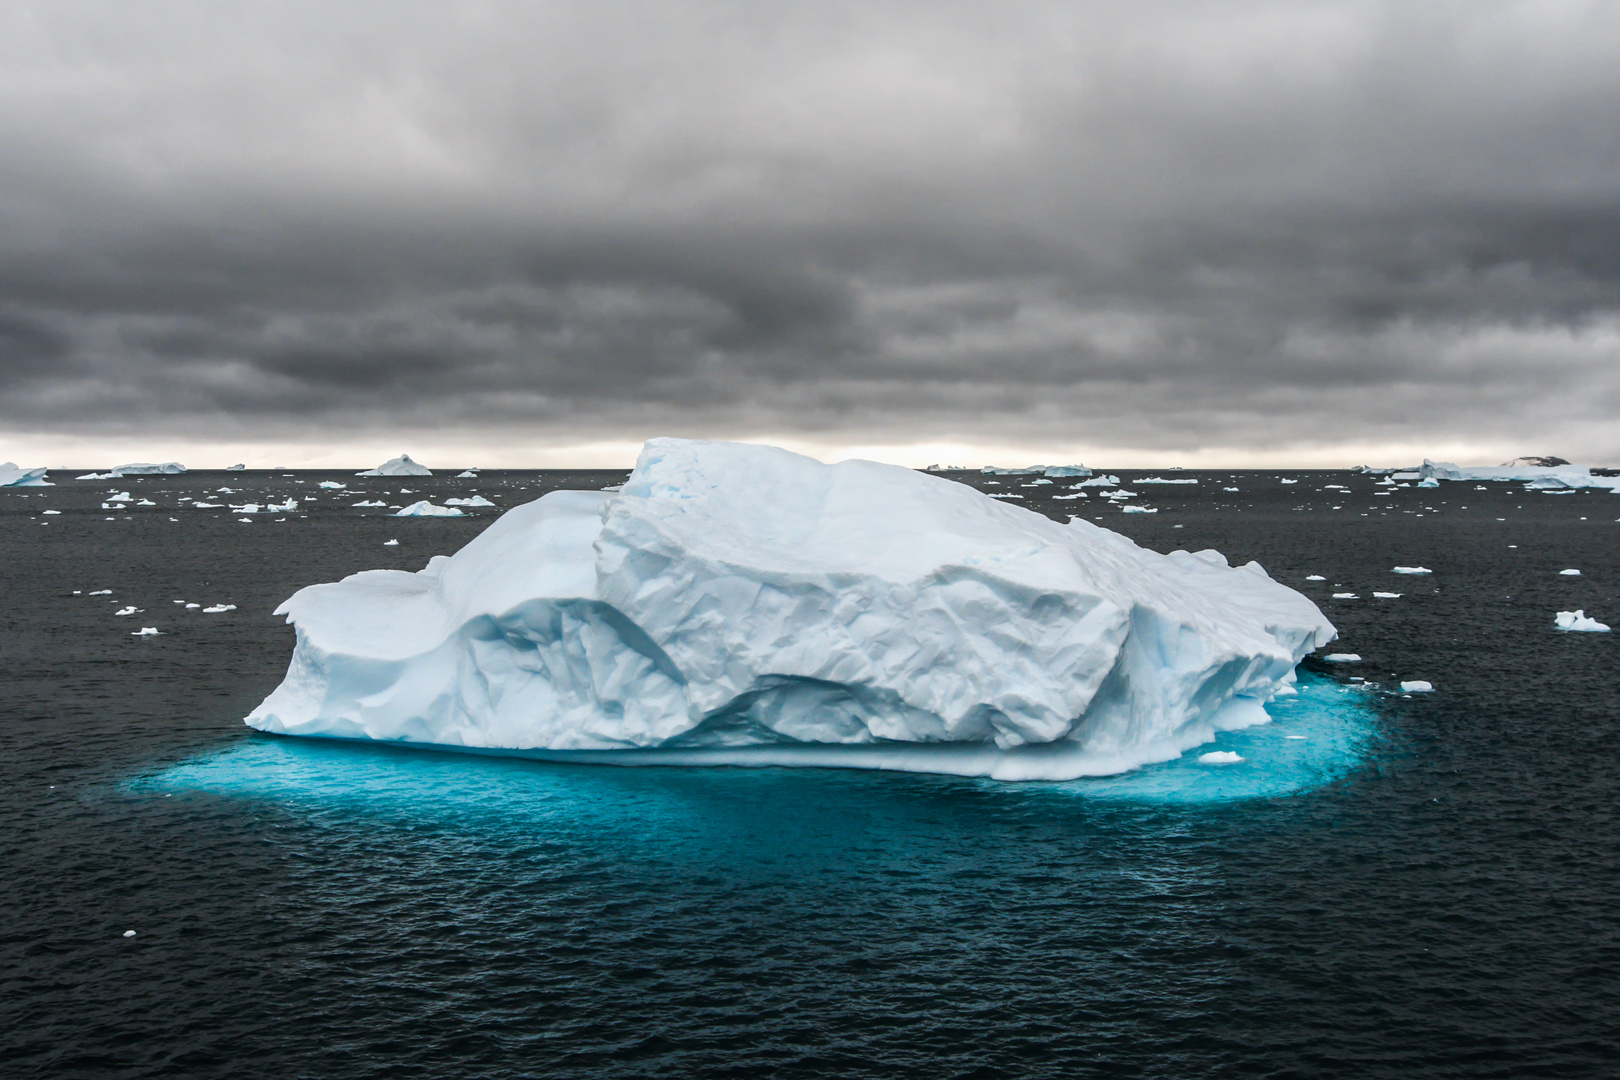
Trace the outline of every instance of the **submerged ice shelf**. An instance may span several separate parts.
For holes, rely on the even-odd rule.
[[[1265,702],[1292,685],[1296,662],[1335,635],[1317,606],[1252,563],[1234,569],[1216,552],[1157,554],[1082,519],[1063,525],[945,479],[859,460],[831,466],[769,447],[654,439],[620,492],[556,492],[508,512],[453,557],[437,557],[420,573],[374,570],[302,590],[279,608],[299,631],[287,679],[246,721],[267,732],[406,742],[579,760],[850,765],[1034,780],[1120,773],[1266,721]]]

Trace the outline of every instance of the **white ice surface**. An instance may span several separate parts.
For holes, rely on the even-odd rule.
[[[1565,631],[1588,632],[1610,632],[1609,626],[1585,615],[1584,610],[1577,610],[1572,612],[1566,611],[1558,612],[1555,617],[1555,625],[1558,630]]]
[[[1426,459],[1418,473],[1425,479],[1478,482],[1483,481],[1523,482],[1535,489],[1603,488],[1620,492],[1620,477],[1593,475],[1588,467],[1576,465],[1546,467],[1532,466],[1505,466],[1461,467],[1449,462],[1434,462]]]
[[[467,498],[450,498],[445,500],[445,505],[452,506],[491,508],[498,505],[480,495],[474,495]]]
[[[1391,568],[1393,573],[1405,575],[1421,575],[1433,573],[1431,569],[1420,566],[1395,566]]]
[[[405,453],[372,469],[357,473],[358,476],[432,476],[431,470],[415,462]]]
[[[23,468],[10,461],[0,464],[0,487],[28,487],[55,486],[44,479],[47,474],[46,467]]]
[[[1430,682],[1423,680],[1414,680],[1400,682],[1400,690],[1407,693],[1422,692],[1433,692],[1433,687]]]
[[[396,512],[393,516],[402,517],[456,517],[463,516],[463,511],[456,507],[436,505],[426,500],[421,500],[408,505]]]
[[[436,556],[421,573],[377,569],[302,590],[278,608],[298,629],[287,679],[246,721],[264,731],[533,751],[597,751],[822,745],[872,749],[884,767],[961,770],[1008,778],[1060,778],[1109,773],[1173,757],[1224,730],[1266,721],[1263,702],[1292,684],[1295,663],[1335,635],[1312,601],[1269,578],[1257,563],[1231,569],[1217,552],[1157,554],[1082,519],[1063,525],[950,480],[860,460],[830,466],[770,447],[662,439],[649,442],[621,493],[555,492],[506,512],[453,557]]]

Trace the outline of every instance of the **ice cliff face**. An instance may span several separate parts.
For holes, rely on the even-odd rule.
[[[864,461],[829,466],[775,448],[654,439],[620,493],[557,492],[508,512],[453,557],[436,557],[423,572],[372,571],[302,590],[277,610],[297,626],[298,642],[286,680],[246,721],[265,731],[521,750],[563,751],[807,744],[852,747],[965,744],[981,747],[983,770],[1000,775],[1070,776],[1115,771],[1174,756],[1221,730],[1264,720],[1262,703],[1287,684],[1300,657],[1334,637],[1333,628],[1308,598],[1271,580],[1257,564],[1231,569],[1217,552],[1158,554],[1084,521],[1063,525],[948,480]]]

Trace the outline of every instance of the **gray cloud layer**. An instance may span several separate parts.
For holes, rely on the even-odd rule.
[[[331,433],[412,426],[629,438],[657,432],[845,432],[868,438],[1057,439],[1136,447],[1266,446],[1408,439],[1528,440],[1524,448],[1620,458],[1620,8],[1597,3],[803,4],[744,3],[127,5],[60,2],[0,9],[0,418],[11,429]]]

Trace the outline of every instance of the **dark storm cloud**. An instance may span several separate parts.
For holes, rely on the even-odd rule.
[[[863,438],[1058,438],[1139,447],[1249,446],[1451,437],[1539,438],[1584,423],[1581,452],[1620,456],[1620,128],[1620,17],[1607,5],[1380,4],[914,5],[613,4],[585,5],[250,5],[217,14],[186,6],[61,4],[2,17],[0,72],[0,418],[17,430],[341,431],[419,424],[494,431],[539,425],[584,437],[639,437],[659,430],[848,432]]]

